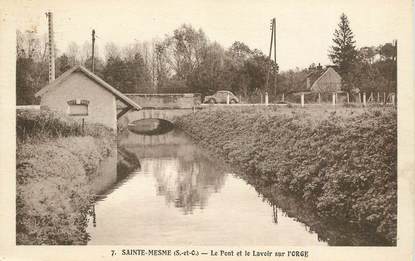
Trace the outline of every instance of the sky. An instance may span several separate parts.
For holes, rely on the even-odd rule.
[[[54,15],[55,44],[61,52],[66,50],[69,43],[73,41],[80,45],[91,39],[91,30],[95,29],[98,37],[96,41],[102,55],[106,42],[113,42],[121,47],[138,41],[142,42],[164,37],[182,24],[190,24],[197,29],[201,28],[206,34],[210,41],[215,41],[227,48],[235,41],[245,42],[251,49],[257,48],[267,54],[269,49],[270,37],[270,19],[275,17],[277,22],[277,60],[282,70],[308,67],[312,63],[330,64],[327,53],[332,43],[333,34],[338,24],[341,13],[345,13],[349,19],[351,28],[354,33],[357,47],[368,46],[375,46],[398,39],[399,26],[405,21],[400,12],[405,1],[395,0],[358,0],[338,1],[298,0],[294,1],[264,0],[251,1],[243,0],[186,0],[174,1],[162,0],[132,1],[128,0],[50,1],[37,0],[23,1],[14,9],[17,29],[22,31],[34,29],[41,35],[47,32],[47,20],[44,12],[50,10]]]

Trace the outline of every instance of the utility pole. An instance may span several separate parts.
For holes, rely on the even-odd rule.
[[[272,64],[272,50],[274,47],[274,60],[276,65],[276,19],[274,18],[272,19],[271,20],[270,28],[271,32],[271,36],[269,52],[269,57],[268,55],[269,61],[269,66],[267,74],[266,82],[266,86],[265,87],[267,93],[269,89],[269,82],[270,72]],[[277,85],[276,80],[277,82],[277,77],[276,68],[275,66],[273,70],[274,76],[274,93],[276,96]]]
[[[46,15],[48,19],[48,44],[49,50],[48,54],[49,66],[49,83],[53,81],[55,78],[55,59],[54,61],[55,53],[54,45],[53,32],[53,16],[52,12],[47,12]]]
[[[269,80],[269,78],[271,63],[272,45],[273,43],[273,31],[274,33],[273,26],[273,18],[271,21],[270,28],[271,32],[271,36],[269,52],[269,56],[268,56],[270,63],[268,68],[266,80],[265,91],[268,92]]]
[[[274,43],[274,56],[275,66],[276,64],[277,66],[276,53],[276,20],[274,17],[273,22],[273,27]],[[277,75],[276,66],[274,68],[274,95],[278,94],[277,93]]]
[[[92,72],[94,73],[95,66],[94,61],[94,53],[95,37],[95,31],[93,28],[92,33]]]

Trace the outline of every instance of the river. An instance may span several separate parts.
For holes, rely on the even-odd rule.
[[[148,136],[126,132],[122,134],[119,145],[136,155],[140,161],[141,167],[127,175],[117,176],[116,168],[107,166],[103,168],[98,184],[100,193],[96,195],[96,199],[93,209],[93,216],[90,220],[87,228],[90,238],[88,244],[93,245],[300,245],[307,246],[328,244],[306,225],[289,216],[275,205],[270,203],[250,185],[229,170],[229,166],[217,159],[212,159],[184,133],[174,128],[168,134]]]

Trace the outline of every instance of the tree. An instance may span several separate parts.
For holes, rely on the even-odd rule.
[[[106,45],[106,55],[108,58],[104,68],[103,67],[102,73],[104,80],[122,92],[127,93],[145,92],[146,93],[154,91],[151,85],[151,79],[150,70],[146,66],[145,61],[138,48],[124,48],[122,57],[120,49],[115,44],[111,43]],[[100,63],[96,63],[96,72],[100,75],[97,71],[100,67]]]
[[[104,65],[104,61],[98,56],[94,56],[94,73],[100,77],[103,78]],[[91,71],[92,71],[92,56],[91,56],[87,58],[84,63],[84,67]]]
[[[225,53],[223,79],[225,85],[233,92],[237,94],[243,95],[245,97],[249,95],[248,84],[249,80],[245,70],[245,66],[248,59],[252,58],[253,54],[252,50],[248,46],[242,42],[236,41],[232,45]]]
[[[85,41],[82,46],[81,51],[81,59],[80,59],[82,64],[85,65],[85,63],[92,55],[92,43],[89,41]],[[97,48],[95,45],[95,52],[97,55]],[[89,68],[87,69],[92,69],[90,68]]]
[[[17,105],[31,104],[35,104],[37,101],[34,94],[44,86],[46,85],[48,78],[48,66],[46,54],[46,43],[45,38],[41,39],[36,33],[35,31],[27,31],[24,33],[17,31],[16,40],[16,101]]]
[[[33,70],[33,65],[34,63],[32,58],[18,58],[16,64],[16,105],[28,105],[33,104],[35,100],[34,95],[35,92],[33,88],[34,80],[30,72]]]
[[[56,69],[56,77],[58,77],[62,74],[68,70],[73,66],[70,65],[69,58],[65,53],[64,53],[56,59],[55,65]]]
[[[385,92],[396,92],[396,62],[394,59],[396,56],[396,49],[390,42],[376,47],[363,47],[359,49],[358,55],[349,79],[355,87],[359,88],[360,91],[368,93]]]
[[[297,68],[282,72],[278,76],[278,88],[280,92],[288,94],[290,93],[303,91],[307,85],[306,81],[308,73],[318,72],[323,70],[321,65],[313,63],[306,69],[300,70],[297,66]]]
[[[386,60],[390,59],[394,59],[392,58],[396,57],[396,50],[395,45],[394,47],[392,43],[386,43],[386,44],[379,46],[379,53],[382,59]]]
[[[375,47],[362,47],[358,52],[358,56],[359,60],[361,60],[367,63],[372,64],[374,61],[375,57],[377,53],[377,51]]]
[[[104,78],[104,80],[117,89],[122,92],[134,92],[134,90],[130,90],[124,83],[125,79],[127,78],[126,75],[126,69],[124,61],[118,56],[110,56],[107,61],[103,72]]]
[[[156,41],[154,50],[155,64],[155,75],[154,79],[155,81],[156,89],[159,90],[166,86],[170,75],[169,70],[167,64],[167,54],[166,47],[163,42],[157,42]]]
[[[229,53],[233,56],[238,58],[242,60],[246,60],[251,57],[253,53],[247,45],[242,42],[236,41],[235,41],[229,49]]]
[[[188,80],[188,86],[194,91],[202,94],[203,96],[214,92],[220,89],[224,89],[231,90],[229,86],[224,83],[223,75],[224,71],[224,66],[225,52],[222,46],[216,42],[208,45],[202,57],[199,66],[194,69],[191,75]]]
[[[353,88],[350,78],[352,77],[351,72],[352,74],[354,64],[356,61],[357,53],[355,45],[354,36],[352,31],[349,25],[349,21],[346,15],[343,13],[340,17],[340,22],[337,29],[335,31],[333,41],[334,43],[329,53],[329,57],[334,64],[338,66],[339,74],[342,76],[344,89],[349,90]]]
[[[125,58],[124,61],[126,69],[125,87],[132,92],[153,92],[151,84],[151,76],[149,71],[145,64],[145,61],[141,53],[137,51],[136,53],[131,56]]]
[[[72,42],[68,45],[67,49],[66,54],[68,57],[69,63],[71,67],[81,63],[81,54],[80,47],[74,42]]]
[[[110,42],[105,45],[105,57],[107,61],[111,58],[121,57],[121,52],[116,44],[112,42]]]
[[[164,42],[164,50],[166,53],[166,60],[170,68],[174,73],[176,79],[187,81],[193,72],[202,62],[202,57],[206,51],[208,41],[202,29],[196,30],[190,25],[184,24],[174,31],[172,36],[166,38]]]
[[[278,71],[278,65],[273,61],[272,61],[259,50],[255,49],[252,53],[252,57],[246,60],[244,67],[244,72],[248,77],[248,90],[249,94],[256,94],[263,93],[268,90],[265,90],[266,86],[266,80],[269,69],[271,73],[273,70]],[[269,77],[269,86],[274,86],[274,77]],[[271,68],[269,67],[271,63]]]

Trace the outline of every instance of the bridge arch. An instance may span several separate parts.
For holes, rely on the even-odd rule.
[[[198,108],[201,102],[200,94],[193,93],[175,94],[170,94],[166,93],[162,94],[149,94],[129,93],[131,94],[124,94],[130,99],[137,103],[142,109],[138,111],[129,110],[118,122],[119,127],[127,127],[129,123],[139,120],[148,119],[160,119],[174,124],[174,118],[191,113],[195,112],[195,108]],[[118,104],[118,109],[123,110],[123,104]]]
[[[143,109],[139,111],[131,111],[125,114],[121,120],[119,120],[119,127],[124,128],[128,127],[130,123],[135,122],[140,120],[151,119],[156,119],[167,122],[170,124],[174,124],[175,118],[185,115],[190,114],[195,112],[195,109]]]
[[[162,119],[154,118],[149,118],[145,119],[140,119],[133,121],[128,124],[128,130],[137,134],[153,135],[157,134],[158,135],[167,133],[173,129],[174,128],[174,124],[168,121]]]

